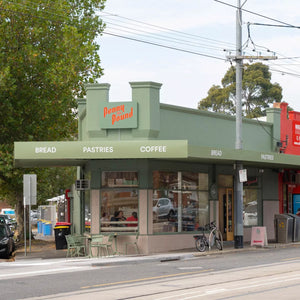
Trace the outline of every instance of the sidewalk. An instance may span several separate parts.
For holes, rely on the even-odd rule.
[[[227,255],[225,254],[246,251],[261,251],[275,248],[300,247],[300,242],[284,244],[274,243],[269,244],[263,247],[259,246],[251,246],[250,243],[244,243],[244,247],[240,249],[234,249],[234,242],[224,242],[224,249],[220,251],[214,248],[209,251],[201,252],[197,251],[196,248],[171,251],[167,253],[156,253],[148,255],[121,255],[97,258],[79,257],[66,258],[67,251],[66,249],[60,250],[56,250],[54,239],[49,238],[46,240],[33,240],[31,247],[31,251],[29,251],[29,245],[27,245],[27,252],[25,256],[24,247],[17,250],[15,254],[15,261],[18,261],[26,259],[63,259],[69,261],[84,261],[96,266],[119,264],[132,264],[150,262],[159,262],[190,259],[197,257],[215,255]]]

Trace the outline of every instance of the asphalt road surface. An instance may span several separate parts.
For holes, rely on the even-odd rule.
[[[0,283],[1,299],[13,300],[18,299],[114,299],[210,299],[270,299],[274,300],[299,299],[300,271],[300,249],[298,245],[290,248],[262,249],[222,254],[214,254],[181,260],[167,261],[163,262],[157,261],[149,263],[142,262],[129,264],[100,266],[96,260],[68,260],[64,259],[48,260],[35,260],[29,259],[12,262],[0,262]]]

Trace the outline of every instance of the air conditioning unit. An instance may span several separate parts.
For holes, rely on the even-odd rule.
[[[78,190],[89,190],[90,188],[90,180],[84,179],[79,179],[81,180],[76,180],[75,185],[75,189]]]

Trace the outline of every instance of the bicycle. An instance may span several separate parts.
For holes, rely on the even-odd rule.
[[[200,235],[194,235],[196,249],[201,252],[204,252],[206,249],[206,247],[210,250],[215,244],[218,250],[222,250],[223,248],[223,240],[222,235],[220,231],[217,227],[215,221],[213,221],[203,227],[199,227],[198,230],[202,230],[202,234]],[[205,232],[206,231],[210,231],[208,238],[206,237]]]

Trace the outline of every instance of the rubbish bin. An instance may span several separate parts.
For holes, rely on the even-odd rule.
[[[300,240],[300,217],[294,214],[288,214],[289,216],[293,218],[293,237],[292,241],[295,242],[299,242]]]
[[[39,234],[43,233],[42,232],[42,222],[43,221],[39,220],[37,222],[37,229]]]
[[[51,222],[46,222],[44,223],[43,224],[43,235],[45,236],[52,235],[52,226]]]
[[[278,214],[276,215],[275,216],[275,220],[276,238],[276,242],[279,243],[288,243],[292,242],[293,238],[293,218],[287,214]]]
[[[70,227],[71,223],[63,222],[57,222],[54,228],[55,234],[55,238],[56,250],[67,249],[67,244],[65,236],[70,234]]]

